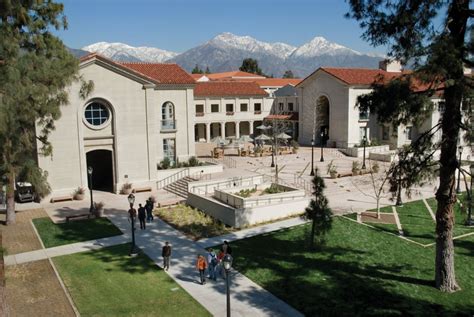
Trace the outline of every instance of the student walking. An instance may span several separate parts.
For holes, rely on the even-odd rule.
[[[145,223],[146,215],[146,211],[142,204],[139,204],[138,212],[138,216],[140,223],[140,229],[144,230],[145,228],[146,230],[146,221]]]
[[[171,246],[170,246],[168,241],[166,241],[165,244],[162,249],[163,264],[163,268],[165,271],[169,270],[169,266],[171,253]]]
[[[145,206],[146,212],[146,219],[148,223],[152,222],[154,220],[153,213],[154,205],[153,201],[149,198],[146,202]]]
[[[222,261],[225,255],[224,251],[222,250],[220,250],[217,256],[217,264],[215,270],[217,276],[217,272],[219,273],[220,277],[225,278],[225,272]]]
[[[216,280],[216,267],[218,263],[217,255],[214,252],[212,248],[209,248],[208,251],[207,255],[208,269],[209,275],[209,279],[214,280]]]
[[[198,269],[200,275],[200,279],[201,285],[207,284],[206,283],[205,278],[205,271],[207,267],[207,263],[204,257],[205,256],[199,255],[198,256],[196,264],[196,268]]]
[[[232,254],[232,249],[229,244],[228,241],[224,241],[224,243],[221,248],[221,249],[224,253],[225,254],[233,255]]]

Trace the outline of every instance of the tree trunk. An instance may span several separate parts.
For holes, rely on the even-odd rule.
[[[14,184],[15,180],[14,173],[12,172],[10,173],[9,174],[8,181],[6,193],[7,202],[6,217],[6,225],[15,224],[16,222],[15,205],[15,201]]]
[[[310,249],[314,249],[314,243],[315,231],[316,223],[315,225],[316,220],[314,218],[312,222],[311,234],[310,245]]]
[[[376,202],[377,215],[377,219],[380,219],[380,199],[381,198],[377,197]]]

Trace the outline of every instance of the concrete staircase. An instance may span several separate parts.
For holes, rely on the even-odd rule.
[[[188,183],[195,181],[197,180],[193,178],[188,176],[184,176],[186,177],[181,178],[176,181],[169,184],[163,187],[163,189],[178,196],[185,198],[187,198],[188,194]]]

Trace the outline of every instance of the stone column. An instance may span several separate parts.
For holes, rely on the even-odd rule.
[[[249,121],[249,134],[252,135],[253,135],[254,131],[254,121]]]
[[[235,135],[236,139],[240,138],[240,122],[236,121],[238,122],[235,122]]]
[[[210,142],[211,140],[211,132],[210,134],[211,130],[210,132],[211,123],[206,123],[206,142]]]
[[[225,122],[222,122],[220,123],[221,127],[221,137],[223,138],[227,137],[225,135]]]

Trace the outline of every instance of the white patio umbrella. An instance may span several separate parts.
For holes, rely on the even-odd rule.
[[[268,136],[264,134],[262,134],[258,136],[254,139],[260,141],[265,141],[270,140],[272,139]]]
[[[272,128],[272,126],[267,126],[262,124],[262,125],[256,127],[257,129],[262,130],[267,130]]]
[[[211,140],[212,143],[216,143],[218,145],[225,144],[226,142],[226,140],[220,136],[216,136],[218,137],[215,137],[212,139]]]
[[[289,139],[293,138],[289,135],[285,133],[281,133],[277,135],[276,138],[281,139]]]
[[[248,142],[253,142],[253,138],[252,138],[248,135],[243,135],[239,138],[239,142],[245,143]]]

